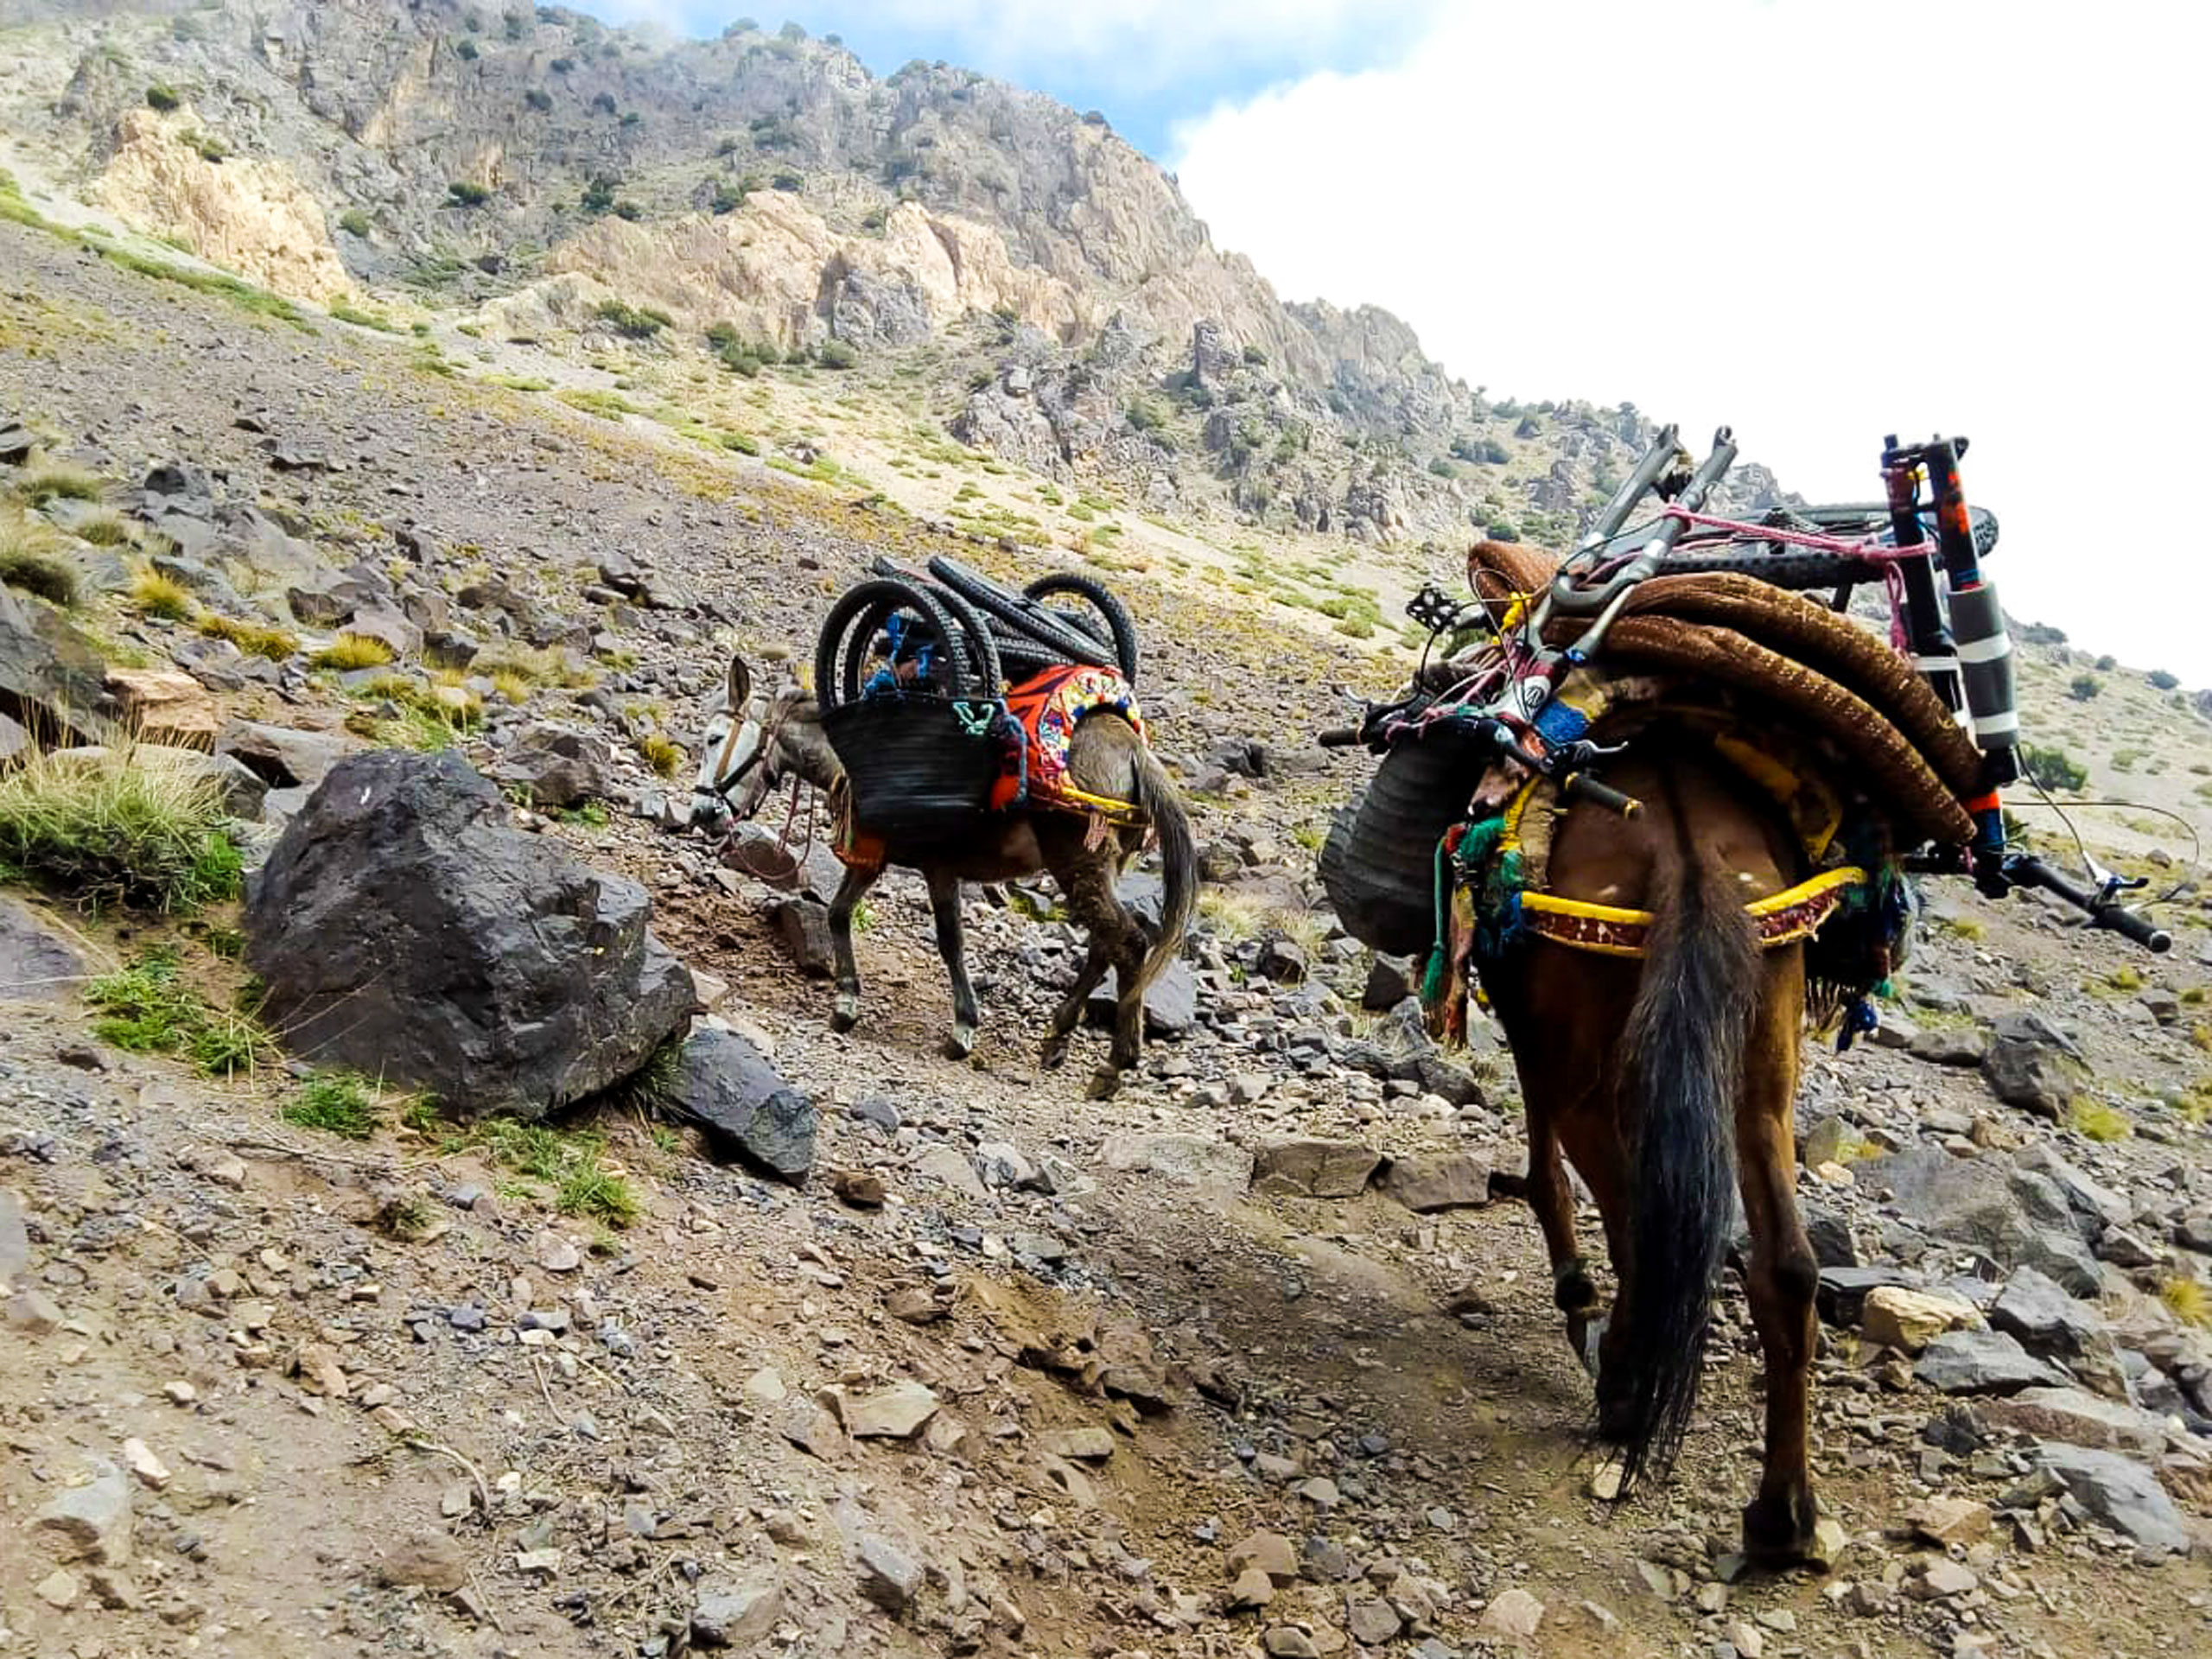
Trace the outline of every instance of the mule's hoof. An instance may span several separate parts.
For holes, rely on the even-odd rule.
[[[1086,1089],[1086,1098],[1096,1101],[1102,1101],[1112,1097],[1117,1091],[1121,1077],[1121,1072],[1111,1066],[1099,1068],[1093,1075]]]
[[[1759,1497],[1745,1507],[1742,1518],[1742,1547],[1746,1564],[1761,1572],[1783,1572],[1799,1567],[1827,1572],[1841,1547],[1844,1536],[1841,1525],[1821,1518],[1809,1492],[1793,1501]]]
[[[945,1041],[944,1052],[946,1058],[954,1061],[963,1061],[969,1058],[976,1046],[976,1032],[973,1027],[956,1026]]]
[[[1570,1341],[1575,1342],[1578,1357],[1594,1382],[1600,1376],[1602,1344],[1609,1325],[1609,1316],[1601,1313],[1582,1315],[1579,1340],[1575,1338],[1576,1315],[1569,1316]]]
[[[1069,1044],[1065,1039],[1049,1039],[1041,1048],[1039,1058],[1040,1066],[1049,1071],[1060,1069],[1065,1064],[1069,1053]]]
[[[840,995],[835,1003],[830,1022],[831,1032],[841,1034],[849,1033],[858,1025],[860,1018],[859,998]]]

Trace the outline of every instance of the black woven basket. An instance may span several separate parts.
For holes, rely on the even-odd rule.
[[[1352,806],[1337,813],[1319,861],[1321,881],[1341,922],[1356,938],[1385,955],[1414,955],[1427,952],[1435,939],[1435,853],[1440,838],[1463,817],[1482,768],[1483,753],[1471,736],[1446,728],[1398,742],[1383,759],[1370,784]]]
[[[949,700],[916,696],[868,697],[823,710],[823,728],[848,776],[855,829],[891,840],[927,842],[975,833],[977,816],[988,810],[991,788],[1001,771],[1005,744],[996,731],[973,732]],[[982,715],[991,705],[972,705],[969,713]]]

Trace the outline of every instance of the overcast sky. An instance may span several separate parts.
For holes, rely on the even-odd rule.
[[[1095,108],[1174,172],[1221,245],[1249,253],[1285,297],[1381,303],[1405,317],[1451,371],[1497,395],[1633,402],[1700,442],[1723,420],[1792,487],[1822,499],[1873,498],[1882,435],[1968,434],[1967,492],[2004,520],[2003,544],[1987,568],[2016,617],[2059,623],[2080,643],[2212,684],[2206,513],[2177,507],[2203,476],[2200,410],[2212,397],[2212,330],[2204,314],[2208,144],[2202,93],[2212,7],[2117,0],[2084,8],[2032,0],[887,0],[832,3],[798,14],[814,33],[837,31],[879,72],[916,56],[961,61]],[[687,0],[594,7],[711,34],[735,10]]]

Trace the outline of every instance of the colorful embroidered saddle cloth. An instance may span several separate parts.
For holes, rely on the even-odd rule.
[[[1009,744],[1008,765],[992,791],[990,804],[995,810],[1024,806],[1095,813],[1117,823],[1136,823],[1142,815],[1135,804],[1089,795],[1068,781],[1069,755],[1075,732],[1084,718],[1109,713],[1127,720],[1142,742],[1147,732],[1132,689],[1117,670],[1067,664],[1048,669],[1007,690],[1004,703],[1019,737]]]

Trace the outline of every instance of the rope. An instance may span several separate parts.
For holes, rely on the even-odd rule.
[[[1774,543],[1875,562],[1897,563],[1929,556],[1927,548],[1907,549],[1885,544],[1873,537],[1847,538],[1778,526],[1756,524],[1699,513],[1671,504],[1658,516],[1675,519],[1694,528],[1726,532],[1731,539],[1747,539]]]

